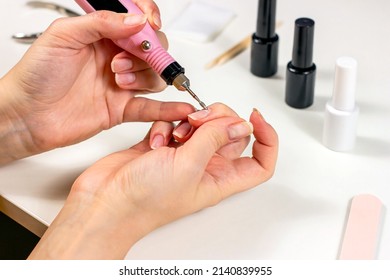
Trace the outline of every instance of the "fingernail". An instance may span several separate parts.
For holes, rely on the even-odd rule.
[[[132,14],[130,15],[125,17],[123,22],[125,25],[134,26],[140,25],[146,22],[147,18],[146,15],[142,14]]]
[[[183,138],[191,132],[192,127],[188,122],[184,122],[180,124],[176,127],[173,133],[173,135],[174,135],[179,138]]]
[[[156,26],[160,29],[162,25],[161,19],[159,14],[155,13],[153,16],[153,21]]]
[[[112,61],[111,65],[111,69],[113,73],[125,71],[131,69],[133,66],[133,62],[131,59],[125,58],[119,58],[121,59],[116,59]]]
[[[264,122],[265,120],[263,116],[257,108],[253,108],[253,112],[257,113]]]
[[[228,135],[230,140],[235,140],[243,138],[250,135],[253,131],[253,127],[252,123],[248,122],[243,122],[239,123],[233,124],[228,127]]]
[[[118,85],[127,85],[133,83],[135,81],[136,77],[134,73],[127,73],[125,74],[115,74],[115,80]]]
[[[163,146],[164,144],[164,137],[162,135],[158,134],[152,139],[151,146],[150,144],[151,148],[151,149],[155,150],[156,149]]]
[[[188,117],[192,119],[193,120],[199,120],[204,118],[208,116],[210,112],[209,110],[200,110],[198,111],[197,111],[188,115]]]

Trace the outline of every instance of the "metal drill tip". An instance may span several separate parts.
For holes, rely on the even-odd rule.
[[[208,108],[204,102],[200,101],[199,102],[200,106],[204,109],[207,110]]]
[[[186,91],[199,103],[202,108],[206,110],[208,109],[205,103],[201,101],[197,95],[187,86],[186,88],[185,86]]]

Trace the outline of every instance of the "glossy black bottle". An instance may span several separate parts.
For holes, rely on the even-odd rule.
[[[258,9],[258,13],[256,31],[252,36],[251,53],[251,60],[250,69],[253,74],[259,77],[269,77],[273,75],[277,72],[278,64],[278,50],[279,38],[275,31],[276,4],[276,0],[259,0]]]
[[[316,66],[313,61],[314,24],[315,26],[314,20],[307,18],[298,18],[295,22],[294,38],[292,60],[287,64],[286,81],[286,85],[285,100],[288,105],[292,107],[301,109],[306,108],[312,105],[314,100],[315,79],[316,73]]]

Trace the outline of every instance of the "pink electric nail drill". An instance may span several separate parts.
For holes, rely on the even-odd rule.
[[[190,80],[184,75],[185,71],[165,49],[161,45],[154,30],[152,28],[148,22],[140,33],[135,34],[128,38],[115,41],[118,46],[145,61],[157,72],[168,85],[173,85],[179,90],[186,91],[201,105],[203,109],[207,109],[207,107],[190,88]],[[108,0],[104,1],[100,0],[74,0],[85,12],[90,13],[99,10],[108,10],[120,13],[140,14],[144,13],[130,0]]]

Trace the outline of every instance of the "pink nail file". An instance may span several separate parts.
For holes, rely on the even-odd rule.
[[[339,259],[344,260],[366,260],[375,259],[376,257],[378,243],[381,227],[383,206],[382,202],[375,196],[367,194],[362,194],[354,197],[351,204],[350,211],[341,249],[339,256]]]

